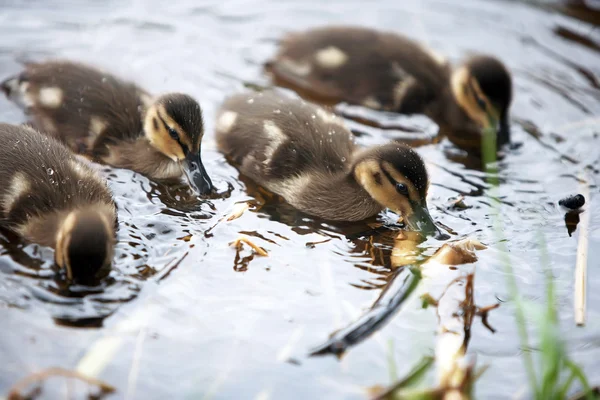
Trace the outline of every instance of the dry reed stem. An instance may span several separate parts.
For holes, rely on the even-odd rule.
[[[574,295],[575,321],[578,326],[585,326],[586,316],[586,298],[587,276],[588,237],[591,208],[588,206],[581,216],[579,228],[579,235],[575,273],[575,293]],[[583,190],[583,194],[589,204],[590,199],[589,184],[584,178]]]

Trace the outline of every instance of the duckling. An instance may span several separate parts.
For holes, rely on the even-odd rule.
[[[69,149],[60,142],[27,126],[0,125],[0,205],[1,225],[15,232],[27,241],[53,248],[56,264],[65,271],[69,280],[84,284],[94,284],[109,274],[113,255],[117,217],[115,205],[105,181],[91,168],[78,159]]]
[[[112,166],[134,170],[153,179],[178,179],[185,173],[190,184],[200,195],[212,192],[212,183],[202,163],[200,152],[204,129],[201,107],[191,96],[179,93],[169,93],[153,98],[144,90],[134,84],[80,63],[62,60],[55,60],[39,63],[28,63],[19,75],[6,79],[0,86],[8,98],[23,108],[32,117],[33,123],[37,128],[63,141],[75,152]]]
[[[351,132],[346,128],[342,119],[316,105],[272,91],[259,93],[243,93],[227,98],[217,113],[216,130],[217,147],[236,165],[242,173],[272,192],[281,196],[294,207],[308,214],[328,220],[347,221],[358,221],[375,215],[387,207],[403,216],[410,229],[438,232],[428,212],[426,200],[429,182],[425,164],[419,155],[408,147],[395,143],[375,147],[361,151],[356,148]]]
[[[512,96],[511,75],[501,61],[493,57],[480,55],[469,58],[460,66],[453,69],[444,57],[410,39],[393,33],[381,32],[367,28],[348,26],[318,28],[285,36],[276,57],[266,65],[276,80],[285,85],[302,89],[310,95],[334,101],[341,101],[365,106],[369,108],[407,114],[424,114],[437,123],[455,144],[466,149],[479,149],[483,130],[490,127],[495,132],[498,147],[510,142],[509,112]]]

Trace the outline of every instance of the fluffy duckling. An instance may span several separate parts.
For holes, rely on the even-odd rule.
[[[131,169],[154,179],[170,179],[179,178],[185,173],[191,186],[202,195],[212,192],[212,183],[203,166],[200,153],[204,129],[200,105],[190,96],[178,93],[169,93],[153,99],[147,92],[135,85],[83,64],[61,60],[38,63],[27,63],[21,73],[4,81],[0,85],[6,96],[27,111],[36,127],[68,144],[73,151],[90,156],[95,160],[120,168]]]
[[[299,33],[294,33],[285,37],[274,60],[266,66],[281,83],[300,88],[312,95],[335,101],[343,101],[376,109],[406,114],[425,114],[440,126],[454,143],[464,148],[479,149],[483,129],[492,128],[497,134],[497,145],[502,145],[510,141],[509,122],[509,111],[512,95],[511,77],[505,66],[495,58],[481,55],[470,58],[457,68],[452,68],[446,59],[427,48],[405,37],[393,33],[381,32],[366,28],[347,26],[319,28]]]
[[[427,210],[426,197],[429,184],[427,172],[423,161],[417,153],[405,146],[394,143],[358,151],[353,141],[353,136],[341,119],[317,106],[270,91],[262,93],[248,93],[235,95],[227,99],[218,112],[216,126],[217,146],[238,166],[241,172],[272,192],[279,195],[296,208],[304,212],[327,220],[356,221],[375,215],[386,207],[402,215],[410,228],[430,232],[438,232]]]
[[[20,235],[25,240],[54,248],[56,265],[64,269],[69,280],[85,284],[93,284],[109,274],[115,245],[116,209],[111,194],[104,180],[89,167],[77,159],[75,155],[60,142],[29,127],[0,124],[0,200],[1,224]]]

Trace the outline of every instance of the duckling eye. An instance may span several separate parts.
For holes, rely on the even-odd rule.
[[[485,111],[487,107],[485,100],[478,96],[476,91],[474,90],[473,85],[470,81],[469,84],[464,86],[463,89],[465,93],[469,93],[474,97],[479,108],[480,108]]]
[[[400,194],[406,196],[408,196],[408,189],[406,185],[402,183],[397,183],[396,186],[396,191]]]
[[[172,128],[170,128],[168,129],[170,137],[177,141],[179,141],[179,136],[177,132]]]
[[[486,102],[481,98],[480,97],[476,97],[477,104],[481,109],[485,111],[487,106]]]

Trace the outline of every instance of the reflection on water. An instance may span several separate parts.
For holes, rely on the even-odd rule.
[[[499,398],[525,384],[516,329],[506,288],[502,257],[491,229],[491,206],[500,201],[505,241],[523,294],[534,303],[543,303],[544,273],[538,250],[538,236],[544,234],[556,282],[562,333],[576,362],[581,363],[595,385],[600,364],[600,293],[591,289],[599,285],[600,211],[596,178],[599,170],[600,110],[598,31],[586,22],[547,9],[514,2],[421,0],[381,2],[370,8],[360,1],[318,2],[243,0],[232,2],[173,2],[167,7],[156,1],[91,2],[66,5],[57,0],[26,2],[11,0],[0,5],[0,78],[16,72],[18,59],[37,59],[56,55],[90,62],[144,85],[154,92],[186,91],[203,105],[207,130],[202,158],[220,195],[200,202],[183,186],[156,183],[130,171],[101,168],[116,196],[120,223],[114,269],[109,279],[97,288],[67,287],[53,268],[50,250],[21,243],[9,232],[0,231],[0,318],[4,321],[0,344],[0,394],[26,374],[48,367],[85,368],[117,388],[117,398],[362,398],[368,386],[387,383],[387,343],[393,340],[397,359],[408,367],[433,351],[437,327],[436,312],[421,307],[420,300],[410,296],[399,311],[379,331],[350,349],[341,361],[333,357],[308,357],[309,351],[325,341],[332,332],[350,326],[387,291],[396,290],[409,271],[392,262],[395,240],[401,228],[392,212],[356,224],[330,223],[305,216],[240,176],[214,148],[214,113],[224,97],[247,86],[263,87],[271,85],[262,65],[274,52],[282,33],[330,23],[350,23],[395,30],[419,39],[456,61],[471,52],[493,52],[514,71],[513,136],[516,145],[504,152],[499,163],[498,199],[491,198],[480,160],[468,156],[444,139],[429,145],[438,128],[425,118],[385,114],[341,104],[334,107],[346,117],[360,145],[369,146],[400,138],[418,146],[431,171],[430,205],[432,216],[456,238],[472,237],[489,246],[480,252],[472,288],[478,305],[509,301],[491,314],[495,334],[477,322],[470,327],[469,351],[491,367],[478,383],[477,394],[483,398]],[[583,210],[591,212],[589,261],[588,326],[576,329],[573,322],[573,274],[577,243],[576,218],[558,207],[557,200],[579,192],[584,170],[591,181],[591,196]],[[243,233],[270,255],[262,258],[246,246],[238,252],[228,245]],[[0,121],[19,123],[24,119],[20,111],[0,98]],[[68,389],[63,381],[55,380],[41,391],[44,398],[64,397]],[[234,221],[223,220],[239,203],[249,201],[251,208]],[[442,243],[431,239],[420,245],[424,256],[431,256]],[[447,286],[447,276],[427,278],[431,287]],[[87,393],[78,385],[71,393]]]

